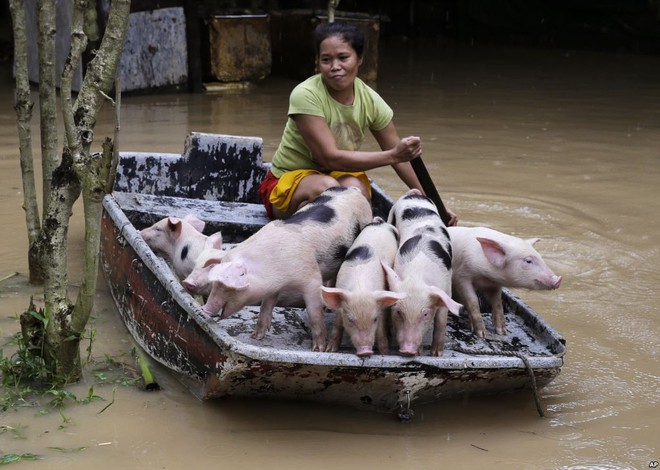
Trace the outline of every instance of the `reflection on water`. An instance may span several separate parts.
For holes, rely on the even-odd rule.
[[[276,469],[306,465],[396,468],[478,467],[543,469],[644,468],[659,458],[657,444],[658,364],[657,287],[660,281],[659,237],[660,115],[659,57],[513,48],[451,48],[385,44],[377,88],[394,109],[400,134],[422,136],[425,161],[446,203],[457,212],[463,225],[483,225],[523,237],[542,237],[537,247],[553,270],[564,277],[560,290],[549,292],[516,292],[568,340],[566,364],[558,378],[541,392],[549,417],[538,419],[529,391],[490,397],[467,397],[417,408],[413,424],[403,426],[390,416],[314,404],[237,400],[200,403],[162,369],[157,372],[165,390],[150,394],[119,386],[109,409],[97,414],[113,398],[112,386],[98,384],[96,390],[107,402],[66,408],[67,424],[56,412],[41,417],[33,407],[3,413],[1,426],[23,427],[24,439],[13,439],[11,433],[0,433],[0,452],[38,452],[55,468],[183,468],[192,464],[203,469],[221,463],[245,469],[267,464]],[[244,91],[196,95],[123,96],[121,148],[181,152],[186,133],[194,131],[261,136],[264,140],[266,159],[274,152],[284,123],[288,94],[295,82],[273,77]],[[11,230],[22,235],[24,228],[11,88],[0,90],[0,217]],[[100,331],[94,347],[97,363],[107,354],[128,361],[131,342],[113,310],[104,285],[100,285],[93,327]],[[6,339],[18,329],[16,314],[27,304],[27,290],[0,288],[2,338]],[[1,273],[26,270],[24,239],[12,235],[0,247]],[[389,168],[371,172],[385,190],[397,198],[404,189]],[[114,114],[107,106],[96,131],[97,141],[112,133]],[[73,243],[82,243],[81,221],[75,219]],[[93,375],[73,390],[84,397]],[[71,256],[72,273],[79,273],[79,257]],[[22,469],[44,464],[27,462]]]

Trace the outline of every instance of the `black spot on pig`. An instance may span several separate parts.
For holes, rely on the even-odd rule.
[[[417,235],[412,237],[407,240],[400,246],[399,251],[400,256],[404,256],[416,250],[418,246],[421,239],[421,235]]]
[[[312,205],[319,205],[324,204],[332,199],[332,196],[325,194],[321,194],[309,204]]]
[[[189,249],[189,245],[185,245],[182,249],[180,257],[181,261],[183,261],[187,258]]]
[[[451,246],[448,247],[449,251],[445,250],[439,241],[435,240],[429,240],[428,245],[432,253],[442,261],[444,265],[447,270],[451,269],[452,265],[452,261]]]
[[[334,261],[335,260],[342,261],[345,259],[350,248],[350,246],[346,245],[338,245],[335,249],[333,256]]]
[[[429,208],[416,206],[414,207],[408,208],[404,210],[402,216],[402,220],[410,220],[420,218],[428,217],[430,216],[439,218],[439,215],[433,210]]]
[[[333,221],[336,216],[336,212],[333,208],[326,205],[317,205],[319,206],[310,207],[305,210],[298,211],[291,216],[290,218],[282,220],[283,224],[290,225],[298,225],[306,223],[311,223],[315,222],[327,224]]]
[[[370,246],[366,245],[360,245],[351,249],[350,249],[345,258],[345,261],[360,260],[367,260],[373,257],[373,251]]]

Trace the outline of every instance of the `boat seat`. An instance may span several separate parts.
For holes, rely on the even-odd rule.
[[[208,235],[221,230],[224,242],[229,243],[239,241],[260,229],[264,225],[269,222],[264,206],[261,204],[193,199],[179,197],[120,192],[114,191],[113,196],[132,223],[138,230],[150,226],[154,223],[166,217],[172,216],[182,218],[191,213],[207,223],[203,232]]]

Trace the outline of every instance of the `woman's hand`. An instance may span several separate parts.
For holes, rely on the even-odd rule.
[[[394,163],[408,162],[421,155],[422,151],[421,140],[418,136],[409,136],[401,139],[396,145],[393,150],[395,161]]]
[[[447,214],[450,216],[449,222],[445,225],[450,226],[457,226],[458,224],[458,218],[457,214],[452,211],[451,209],[447,208],[446,209]]]

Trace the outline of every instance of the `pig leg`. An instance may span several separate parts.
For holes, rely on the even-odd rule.
[[[486,329],[480,309],[479,301],[475,290],[471,283],[464,284],[457,284],[455,287],[455,294],[459,297],[468,313],[473,333],[478,337],[484,338]]]
[[[255,329],[251,335],[251,337],[258,340],[262,340],[267,332],[271,329],[272,319],[272,312],[277,300],[277,295],[273,296],[267,297],[262,300],[256,326]]]
[[[492,318],[495,330],[498,335],[506,335],[507,333],[505,322],[503,306],[501,292],[501,288],[497,287],[495,288],[484,289],[484,293],[491,306]]]
[[[327,346],[325,350],[327,352],[335,352],[339,349],[344,330],[342,320],[341,314],[337,311],[333,325],[333,331]]]
[[[440,356],[443,354],[446,335],[446,331],[448,311],[447,307],[437,308],[434,319],[434,327],[433,336],[430,354],[432,356]]]
[[[304,298],[309,318],[312,337],[312,351],[326,351],[326,331],[324,319],[324,312],[319,293],[321,285],[320,275],[318,281],[312,282],[311,281],[304,294]]]

